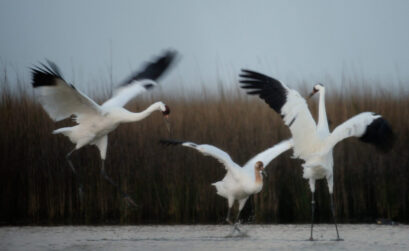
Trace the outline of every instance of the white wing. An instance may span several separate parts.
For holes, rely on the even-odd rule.
[[[375,145],[378,149],[385,152],[391,149],[394,143],[395,139],[394,133],[386,120],[381,117],[381,115],[377,115],[371,112],[363,112],[349,119],[334,129],[334,130],[326,140],[322,152],[327,152],[331,150],[336,144],[346,138],[351,137],[358,137],[361,141]]]
[[[133,98],[151,89],[157,85],[155,81],[161,77],[167,70],[174,60],[176,53],[175,51],[167,51],[165,54],[154,61],[146,64],[143,69],[135,72],[121,83],[115,91],[113,96],[102,105],[104,107],[123,107],[127,103]]]
[[[231,157],[227,153],[220,149],[211,145],[204,144],[200,145],[197,144],[192,142],[183,141],[169,140],[165,140],[163,139],[159,142],[166,145],[181,145],[187,147],[192,148],[200,152],[204,155],[207,156],[211,156],[216,159],[221,163],[228,169],[232,167],[237,167],[237,164],[232,161]]]
[[[69,117],[72,115],[76,115],[78,124],[80,122],[83,115],[99,115],[103,113],[99,105],[80,91],[76,89],[73,85],[68,84],[62,77],[58,68],[53,62],[48,61],[49,66],[42,64],[42,68],[38,67],[32,69],[33,78],[32,79],[32,84],[36,95],[43,107],[52,119],[56,121],[59,121]]]
[[[308,143],[316,142],[318,138],[316,132],[317,126],[310,112],[307,104],[305,100],[296,90],[290,89],[285,85],[279,81],[275,79],[257,72],[246,70],[242,70],[240,83],[242,83],[241,88],[248,89],[247,93],[251,95],[257,95],[267,103],[273,109],[282,116],[284,122],[289,128],[292,135],[294,147],[294,155],[299,156],[310,151]]]
[[[270,148],[269,148],[262,152],[258,154],[248,161],[243,167],[243,168],[247,170],[252,171],[254,170],[254,167],[257,161],[262,161],[264,165],[264,167],[267,167],[269,163],[279,155],[293,147],[293,143],[292,139],[288,139],[288,140],[281,141],[281,142]]]
[[[151,89],[157,85],[157,83],[151,80],[143,80],[141,81],[137,81],[131,84],[117,88],[114,93],[113,97],[102,104],[102,107],[106,108],[107,107],[123,107],[127,103],[133,98],[145,92],[150,89]]]

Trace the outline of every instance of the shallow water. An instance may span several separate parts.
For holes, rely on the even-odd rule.
[[[236,232],[230,237],[232,228],[227,225],[188,225],[166,226],[70,226],[48,227],[0,227],[0,250],[111,250],[238,250],[269,250],[273,249],[280,250],[292,250],[296,249],[311,250],[384,250],[388,249],[399,250],[409,250],[409,225],[392,226],[372,225],[339,225],[340,236],[345,241],[334,241],[336,234],[333,225],[326,225],[320,224],[313,229],[317,240],[312,242],[307,240],[309,236],[309,225],[243,225],[239,227],[248,235],[241,235]]]

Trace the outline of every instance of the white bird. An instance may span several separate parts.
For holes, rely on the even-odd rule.
[[[72,170],[76,175],[76,171],[69,157],[74,151],[79,149],[86,145],[94,145],[99,149],[101,161],[101,175],[109,182],[116,187],[127,202],[135,206],[134,202],[127,194],[122,192],[117,184],[110,179],[105,172],[104,163],[106,156],[108,141],[108,134],[115,129],[122,123],[134,122],[142,120],[155,111],[161,111],[167,121],[170,111],[169,107],[162,102],[157,102],[149,106],[146,110],[136,113],[130,112],[122,107],[136,96],[143,93],[157,85],[156,80],[168,69],[175,57],[176,52],[172,51],[167,51],[166,53],[152,62],[145,65],[144,69],[134,73],[119,85],[114,94],[111,98],[101,105],[99,105],[71,84],[68,84],[63,78],[58,67],[52,62],[47,60],[48,66],[42,63],[40,67],[32,68],[32,84],[36,96],[43,107],[53,121],[59,121],[73,116],[73,120],[78,124],[74,126],[61,128],[53,131],[53,134],[62,134],[68,137],[73,144],[75,144],[75,148],[66,155],[67,160]],[[80,196],[82,193],[82,184],[80,184]]]
[[[226,220],[228,223],[233,224],[230,219],[230,211],[235,201],[238,201],[239,205],[238,213],[236,219],[235,229],[239,231],[237,224],[239,221],[239,215],[250,195],[258,193],[261,191],[263,184],[262,173],[266,175],[264,168],[274,159],[279,155],[292,147],[292,140],[290,139],[281,142],[278,144],[258,154],[251,159],[242,167],[235,163],[227,153],[220,149],[211,145],[203,144],[199,145],[195,143],[186,141],[162,140],[160,142],[167,145],[180,145],[194,149],[206,156],[211,156],[218,160],[222,164],[223,164],[227,172],[225,176],[222,180],[212,184],[217,189],[217,194],[227,199],[228,205],[228,210]]]
[[[332,152],[335,145],[344,139],[350,137],[358,137],[361,141],[372,144],[382,151],[388,151],[392,147],[395,137],[387,121],[379,115],[371,112],[363,112],[349,119],[337,127],[330,134],[325,107],[325,87],[321,84],[315,85],[310,97],[315,93],[319,92],[319,109],[318,124],[316,124],[309,110],[305,99],[296,91],[288,87],[279,81],[268,76],[249,70],[242,70],[240,82],[243,89],[250,89],[246,92],[251,95],[258,95],[278,113],[282,116],[285,124],[291,131],[294,146],[293,149],[295,158],[299,158],[305,161],[303,165],[303,177],[309,180],[310,189],[312,193],[312,218],[310,240],[313,240],[313,227],[315,204],[314,196],[315,188],[315,180],[326,178],[331,199],[331,208],[337,235],[337,240],[340,240],[335,218],[335,213],[333,199],[333,156]]]

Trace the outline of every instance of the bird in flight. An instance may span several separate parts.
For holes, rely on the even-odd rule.
[[[69,138],[75,146],[66,156],[68,163],[74,174],[78,177],[77,172],[70,159],[72,153],[86,145],[95,145],[99,150],[101,161],[101,175],[110,183],[118,189],[121,195],[127,203],[136,206],[136,204],[128,194],[122,191],[118,185],[106,174],[104,163],[106,157],[108,142],[108,134],[117,128],[119,124],[140,121],[147,117],[155,111],[160,111],[163,115],[169,131],[168,118],[170,113],[170,109],[167,105],[160,101],[153,104],[143,111],[139,112],[131,112],[123,107],[133,98],[157,86],[157,81],[169,68],[174,60],[176,55],[176,51],[166,51],[165,53],[151,62],[147,63],[142,69],[135,72],[118,85],[110,99],[100,105],[79,90],[73,85],[66,82],[56,64],[47,60],[48,65],[44,64],[32,68],[32,84],[36,98],[38,99],[44,109],[52,120],[59,121],[69,118],[73,118],[77,125],[69,127],[65,127],[54,130],[52,134],[62,134]],[[82,198],[82,185],[80,181],[80,186],[79,191]]]

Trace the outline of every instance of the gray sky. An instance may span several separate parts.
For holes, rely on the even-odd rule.
[[[208,0],[204,1],[190,0],[138,0],[134,1],[80,0],[61,1],[29,0],[0,0],[0,66],[8,68],[10,77],[17,75],[25,81],[30,81],[29,67],[47,58],[57,62],[67,80],[87,92],[109,83],[111,71],[114,83],[120,81],[143,63],[167,48],[173,48],[180,52],[180,60],[172,72],[163,79],[161,84],[165,91],[182,87],[186,90],[197,90],[203,84],[210,87],[216,87],[220,79],[236,88],[238,71],[244,67],[264,72],[293,86],[302,80],[311,85],[331,79],[336,83],[341,81],[342,75],[362,77],[376,82],[395,83],[399,81],[409,83],[409,1],[346,0],[342,1],[318,0],[281,1],[265,0]]]

